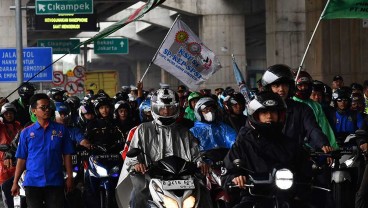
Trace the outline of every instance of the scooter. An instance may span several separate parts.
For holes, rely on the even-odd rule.
[[[88,159],[88,164],[87,173],[85,179],[89,189],[95,195],[99,195],[100,208],[106,208],[117,207],[115,196],[115,189],[119,176],[123,162],[122,158],[120,154],[109,154],[107,149],[101,146],[95,145]]]
[[[147,174],[150,179],[149,186],[150,200],[148,200],[149,207],[160,208],[185,208],[212,207],[212,205],[205,201],[202,192],[206,190],[200,187],[204,187],[200,179],[201,175],[195,163],[186,161],[180,157],[174,156],[168,156],[158,161],[149,163]],[[134,148],[127,153],[128,158],[136,157],[141,154],[145,154],[140,149]],[[205,205],[202,203],[208,203]]]

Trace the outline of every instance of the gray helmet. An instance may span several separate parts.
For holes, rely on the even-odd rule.
[[[215,106],[216,108],[216,101],[209,97],[204,97],[200,99],[199,99],[195,106],[194,111],[196,118],[199,121],[204,121],[204,118],[201,112],[203,108],[210,106]]]
[[[159,89],[152,95],[151,100],[151,112],[153,119],[154,117],[155,122],[161,125],[169,125],[174,123],[180,112],[179,103],[179,98],[177,94],[173,90],[169,89]],[[160,115],[160,109],[164,109],[162,108],[169,108],[170,110],[170,115]]]
[[[17,110],[15,106],[13,104],[9,103],[5,103],[1,108],[0,116],[1,114],[2,116],[5,112],[9,111],[13,111],[15,114],[17,111]]]

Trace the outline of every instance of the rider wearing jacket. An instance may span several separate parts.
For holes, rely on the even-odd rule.
[[[239,159],[243,161],[244,168],[248,169],[249,173],[254,172],[251,174],[271,173],[274,168],[286,168],[290,170],[300,177],[308,175],[308,171],[304,167],[304,154],[300,146],[295,142],[291,142],[286,135],[281,132],[285,121],[286,105],[280,96],[271,92],[261,92],[248,104],[248,119],[245,127],[239,133],[236,141],[225,158],[224,163],[227,171],[223,177],[225,184],[233,183],[241,188],[243,187],[247,180],[247,174],[243,173],[239,173],[233,163],[234,160]],[[264,198],[261,200],[251,196],[247,190],[241,191],[241,199],[242,207],[251,207],[256,203],[261,202]]]
[[[316,119],[311,108],[305,104],[289,99],[293,96],[295,89],[294,78],[291,71],[290,67],[282,64],[278,64],[269,67],[262,77],[262,83],[264,91],[271,91],[280,95],[287,105],[285,125],[283,129],[283,133],[291,139],[298,141],[300,145],[304,145],[306,137],[308,139],[308,143],[314,148],[322,148],[326,152],[331,150],[328,139],[324,133],[321,130],[316,121]]]
[[[235,130],[228,125],[223,122],[219,121],[218,108],[215,100],[208,97],[204,97],[199,100],[196,104],[194,110],[197,121],[195,121],[194,126],[190,130],[194,137],[199,140],[200,151],[204,151],[217,148],[230,148],[235,141],[237,134]]]
[[[134,208],[146,208],[148,199],[148,182],[141,173],[145,173],[149,162],[157,161],[167,156],[178,156],[188,161],[195,162],[199,161],[199,152],[198,141],[190,134],[189,129],[175,122],[179,114],[179,101],[178,96],[173,90],[167,89],[159,89],[151,96],[151,112],[154,120],[151,122],[142,123],[136,130],[130,145],[130,149],[135,148],[141,149],[145,153],[139,160],[138,157],[130,158],[126,158],[124,164],[123,171],[130,171],[135,170],[136,173],[129,174],[133,184],[133,191],[131,195],[130,206]]]
[[[235,92],[231,94],[226,96],[223,102],[226,113],[224,115],[224,122],[229,125],[236,130],[237,134],[239,132],[241,128],[245,125],[247,118],[243,113],[245,109],[245,100],[244,96],[240,93],[239,92]]]
[[[307,71],[301,71],[296,79],[296,92],[294,98],[293,96],[293,100],[307,104],[313,111],[317,122],[320,127],[329,140],[331,147],[335,148],[336,150],[338,147],[335,137],[334,133],[323,111],[322,106],[318,103],[310,99],[310,96],[312,92],[312,78]]]
[[[364,123],[364,119],[362,115],[362,114],[355,110],[351,110],[350,107],[351,103],[351,99],[348,93],[345,91],[341,89],[337,89],[333,94],[333,99],[334,105],[336,109],[334,120],[335,126],[335,132],[340,141],[338,141],[343,143],[343,141],[348,134],[354,134],[356,130],[362,128]]]
[[[15,119],[16,120],[23,126],[25,126],[29,121],[30,123],[31,119],[28,112],[29,112],[30,107],[29,104],[30,99],[34,94],[36,90],[35,86],[32,84],[28,82],[24,83],[23,83],[21,87],[18,90],[18,94],[21,97],[11,102],[16,107],[17,113]]]

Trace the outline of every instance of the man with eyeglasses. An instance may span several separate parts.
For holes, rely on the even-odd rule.
[[[333,100],[336,111],[335,116],[335,132],[337,136],[337,141],[342,143],[347,135],[355,133],[356,130],[362,128],[364,121],[362,114],[355,110],[351,110],[350,108],[351,104],[351,99],[348,93],[342,89],[337,89],[333,94]]]
[[[66,191],[71,192],[73,183],[71,154],[75,152],[68,132],[64,125],[54,122],[50,119],[52,114],[52,109],[50,105],[50,99],[47,95],[42,93],[33,95],[30,100],[30,105],[33,113],[37,117],[37,121],[23,130],[20,135],[19,144],[16,154],[17,162],[13,185],[11,191],[13,196],[19,195],[19,187],[18,182],[23,171],[27,168],[27,172],[23,184],[25,188],[27,205],[30,207],[42,207],[46,204],[46,207],[64,208],[64,182]],[[65,166],[67,176],[66,183],[64,181],[63,166]]]

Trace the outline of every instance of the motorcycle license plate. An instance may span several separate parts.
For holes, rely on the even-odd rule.
[[[191,189],[195,189],[194,181],[190,179],[186,180],[164,180],[162,181],[162,185],[164,190],[174,190]]]

